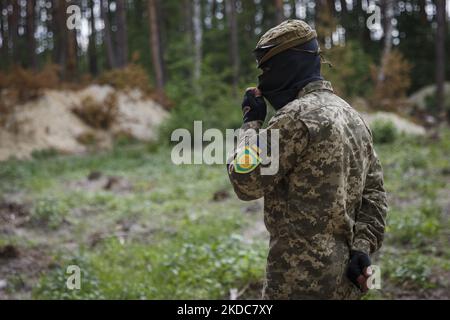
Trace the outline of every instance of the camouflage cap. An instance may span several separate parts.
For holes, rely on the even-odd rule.
[[[290,19],[267,31],[261,38],[257,45],[255,52],[263,50],[264,54],[258,61],[258,68],[266,61],[272,57],[290,48],[298,46],[307,42],[317,37],[317,33],[305,21]]]

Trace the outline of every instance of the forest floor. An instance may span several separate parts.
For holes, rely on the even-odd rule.
[[[178,299],[259,298],[267,253],[268,237],[263,224],[262,201],[247,203],[239,201],[234,195],[223,166],[172,166],[169,148],[136,144],[116,147],[113,151],[85,156],[56,156],[52,153],[35,154],[35,159],[28,161],[11,160],[0,164],[0,299],[109,299]],[[386,186],[389,192],[390,210],[385,246],[374,258],[374,263],[381,266],[382,290],[371,292],[366,299],[450,298],[450,133],[447,129],[437,138],[416,138],[402,137],[389,144],[378,145],[377,149],[384,166]],[[68,265],[78,265],[82,271],[81,291],[69,291],[66,286]]]

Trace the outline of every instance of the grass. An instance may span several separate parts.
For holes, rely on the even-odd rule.
[[[240,288],[249,283],[259,281],[263,275],[267,241],[253,242],[243,238],[242,233],[257,217],[242,213],[243,204],[233,198],[213,202],[214,194],[219,191],[231,192],[224,167],[189,166],[177,167],[170,163],[170,150],[163,148],[151,153],[146,145],[135,145],[131,147],[121,147],[110,153],[92,155],[87,157],[40,157],[28,162],[8,161],[0,169],[1,182],[0,187],[1,193],[12,194],[25,191],[24,200],[31,203],[30,215],[31,221],[27,235],[37,246],[52,247],[48,252],[58,264],[45,271],[33,290],[33,297],[39,299],[61,299],[110,298],[135,299],[218,298],[227,297],[231,288]],[[132,186],[126,190],[89,189],[88,175],[96,171],[101,172],[102,176],[120,178]],[[70,291],[66,289],[66,267],[73,264],[79,265],[83,271],[82,291]],[[11,236],[0,236],[3,242],[13,241]],[[10,276],[12,282],[17,275]]]
[[[379,145],[377,149],[382,160],[385,172],[385,181],[390,200],[390,207],[385,245],[378,263],[382,266],[383,277],[401,290],[424,290],[444,286],[448,288],[449,284],[436,283],[436,275],[448,272],[450,253],[448,242],[450,226],[449,198],[450,180],[448,173],[450,166],[450,134],[449,130],[444,130],[438,142],[427,138],[399,137],[391,143]],[[393,296],[386,292],[385,297]]]
[[[249,204],[241,202],[234,196],[223,166],[173,166],[170,161],[170,150],[166,147],[148,146],[135,143],[128,146],[121,145],[111,152],[82,156],[61,157],[53,153],[41,153],[31,161],[11,160],[0,165],[0,191],[6,201],[10,195],[17,195],[29,208],[30,222],[21,227],[21,234],[0,234],[0,245],[13,244],[23,251],[37,247],[51,257],[52,264],[42,269],[35,281],[21,276],[20,271],[10,273],[7,278],[13,289],[10,295],[23,296],[23,289],[35,299],[195,299],[227,298],[231,288],[241,288],[261,280],[264,274],[267,240],[262,234],[249,239],[245,231],[253,228],[256,220],[262,221],[262,212],[248,213]],[[404,291],[420,289],[433,290],[441,286],[434,278],[435,272],[449,272],[450,251],[448,247],[449,213],[442,209],[448,199],[450,161],[450,132],[446,130],[439,141],[397,135],[392,141],[381,143],[376,147],[385,169],[385,180],[390,199],[390,211],[385,245],[375,262],[382,267],[383,281]],[[82,269],[82,291],[70,291],[66,289],[67,267],[76,264]],[[395,298],[399,291],[371,292],[367,299]],[[220,191],[231,196],[214,202],[214,194]],[[90,181],[87,177],[93,172],[101,172],[101,179]],[[117,183],[110,188],[103,186],[112,176]],[[17,278],[35,282],[19,286]]]

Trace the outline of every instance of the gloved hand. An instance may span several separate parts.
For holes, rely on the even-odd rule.
[[[264,122],[267,115],[267,106],[265,101],[260,92],[257,88],[250,88],[246,91],[242,105],[243,115],[243,120],[245,124],[252,121],[260,121]]]
[[[354,284],[364,293],[369,290],[367,283],[368,278],[372,275],[371,262],[370,257],[365,253],[358,251],[352,250],[350,253],[350,260],[347,271],[347,276],[351,281]]]

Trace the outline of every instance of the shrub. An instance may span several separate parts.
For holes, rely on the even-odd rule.
[[[53,89],[59,87],[60,82],[58,73],[60,68],[56,65],[48,64],[40,71],[36,71],[26,70],[19,66],[14,67],[6,74],[0,74],[0,89],[8,89],[9,96],[15,98],[16,102],[25,102],[38,97],[43,89]]]
[[[58,151],[54,149],[46,149],[42,150],[36,150],[32,152],[32,158],[38,160],[45,160],[56,157],[58,155]]]
[[[410,73],[412,66],[404,57],[402,53],[397,50],[393,50],[386,58],[383,72],[384,76],[383,80],[378,79],[382,66],[378,67],[372,66],[371,71],[373,82],[375,86],[374,92],[371,101],[373,107],[384,110],[400,109],[400,106],[405,104],[404,100],[411,83]]]
[[[434,114],[438,114],[439,111],[437,107],[437,103],[436,94],[432,94],[425,97],[425,102],[426,110]],[[450,111],[450,93],[446,95],[445,94],[444,103],[444,110],[442,111]]]
[[[82,100],[81,104],[72,108],[72,111],[85,123],[93,128],[106,130],[109,129],[116,119],[118,110],[117,103],[117,95],[113,93],[108,95],[103,102],[97,102],[93,97],[87,97]]]
[[[63,223],[65,219],[68,214],[69,210],[66,204],[60,200],[51,198],[45,198],[37,201],[32,211],[32,218],[31,222],[38,226],[43,225],[55,229]]]
[[[422,255],[416,252],[412,252],[405,255],[399,256],[386,255],[383,259],[383,271],[387,276],[390,279],[395,283],[403,286],[414,285],[418,285],[426,288],[433,287],[433,283],[431,281],[433,262],[428,256]]]
[[[326,56],[329,56],[333,65],[332,69],[326,66],[322,67],[322,72],[325,78],[331,81],[336,92],[346,98],[358,96],[368,96],[370,93],[372,85],[370,81],[370,71],[371,59],[364,51],[360,44],[350,41],[344,46],[336,46],[326,52]]]
[[[173,130],[180,128],[184,128],[193,131],[193,121],[202,121],[204,130],[211,128],[216,128],[222,130],[239,128],[242,122],[242,116],[240,104],[233,96],[229,87],[218,75],[204,75],[199,81],[197,87],[193,84],[175,80],[168,85],[168,93],[171,99],[175,102],[175,106],[172,111],[170,117],[162,127],[159,136],[169,141]]]
[[[179,239],[175,242],[169,242],[165,241],[157,245],[149,245],[134,243],[127,243],[125,247],[116,239],[105,241],[96,253],[77,256],[62,265],[69,265],[73,263],[80,266],[83,272],[82,290],[78,291],[70,291],[65,287],[64,268],[59,268],[43,277],[34,292],[34,297],[40,299],[87,299],[91,298],[112,299],[218,299],[228,296],[230,288],[238,287],[249,282],[257,281],[263,273],[265,251],[258,247],[254,247],[245,243],[242,238],[236,235],[212,238],[206,242],[198,243],[189,238]],[[193,237],[199,236],[194,233]]]
[[[7,73],[0,73],[0,125],[3,125],[14,111],[14,108],[19,104],[38,98],[44,89],[53,89],[58,87],[60,83],[58,73],[60,68],[56,65],[48,64],[40,71],[36,71],[26,70],[19,66],[15,66]]]
[[[105,85],[109,85],[117,89],[121,90],[138,89],[145,93],[151,93],[154,91],[150,85],[150,80],[146,71],[142,67],[135,65],[131,64],[124,68],[118,69],[114,69],[103,73],[98,79],[99,84]]]
[[[373,138],[375,143],[383,144],[392,143],[398,138],[399,134],[398,130],[397,129],[394,124],[390,121],[387,121],[377,120],[372,124],[372,128]]]
[[[147,72],[142,66],[131,64],[124,68],[111,70],[104,73],[98,78],[97,83],[104,85],[109,85],[119,90],[125,90],[123,91],[138,89],[147,97],[155,101],[163,106],[167,109],[170,109],[173,105],[170,99],[164,94],[166,93],[156,91],[151,85],[150,79]]]
[[[439,219],[434,216],[429,216],[414,208],[403,211],[392,210],[389,218],[388,229],[390,236],[393,241],[398,241],[403,244],[426,245],[435,239],[439,234],[441,227]]]

